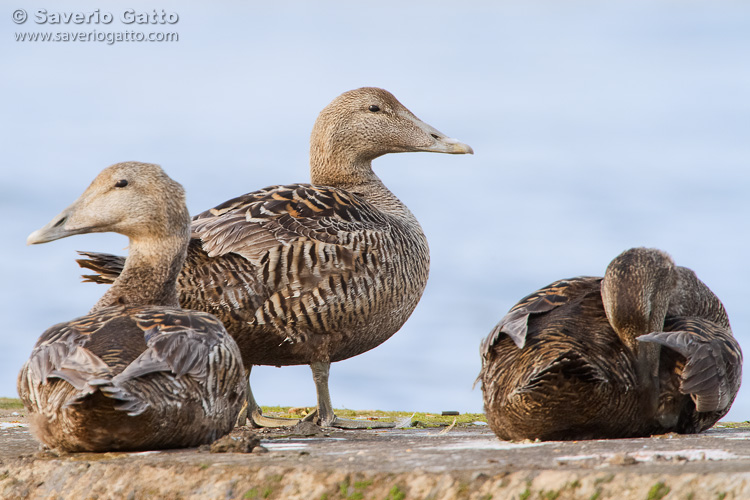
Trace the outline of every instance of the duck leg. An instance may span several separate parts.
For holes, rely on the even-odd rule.
[[[317,410],[308,415],[304,420],[313,420],[317,417],[318,422],[321,427],[335,427],[345,429],[390,428],[397,427],[397,423],[391,422],[365,421],[346,419],[340,418],[335,415],[332,406],[328,384],[330,366],[330,362],[314,362],[310,364],[313,374],[317,395]]]
[[[248,380],[246,391],[247,395],[246,402],[238,417],[237,425],[244,425],[248,418],[252,427],[259,428],[266,427],[270,428],[295,426],[300,420],[296,419],[264,416],[260,407],[253,396],[249,380],[250,372],[252,367],[251,366],[246,369]]]

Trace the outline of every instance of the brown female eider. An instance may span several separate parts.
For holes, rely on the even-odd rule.
[[[622,253],[610,263],[604,277],[581,277],[558,281],[526,297],[513,307],[481,344],[482,368],[480,375],[488,423],[500,439],[572,440],[645,436],[665,432],[694,433],[709,428],[728,412],[740,386],[742,358],[740,347],[732,335],[726,312],[718,298],[687,268],[675,266],[670,256],[658,250],[635,248]]]
[[[371,160],[388,153],[419,151],[459,154],[472,153],[471,147],[451,139],[418,119],[389,92],[376,88],[362,88],[339,95],[319,114],[310,138],[310,162],[311,184],[274,186],[235,198],[193,218],[193,236],[184,269],[177,281],[182,306],[209,312],[220,318],[238,343],[247,369],[254,365],[311,365],[318,398],[317,417],[321,426],[375,427],[378,423],[349,421],[335,417],[328,389],[329,364],[363,353],[377,346],[399,330],[415,308],[425,288],[429,267],[428,242],[416,218],[373,172]],[[102,274],[88,279],[106,283],[119,272],[117,256],[85,253],[91,259],[78,262]],[[279,425],[262,417],[250,392],[250,414],[257,425]]]
[[[245,397],[245,375],[238,347],[217,318],[204,312],[182,310],[178,303],[176,281],[186,255],[189,237],[190,220],[182,187],[167,176],[158,165],[121,162],[102,171],[79,199],[45,226],[28,236],[28,244],[44,243],[76,234],[111,231],[129,236],[129,253],[120,276],[86,316],[53,326],[43,333],[18,376],[18,391],[29,414],[33,433],[46,446],[66,451],[146,450],[195,446],[213,441],[231,431]]]

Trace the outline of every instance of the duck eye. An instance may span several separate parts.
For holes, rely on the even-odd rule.
[[[115,187],[120,188],[125,187],[128,185],[128,181],[124,179],[121,179],[115,183]]]
[[[373,112],[377,112],[380,111],[380,110],[379,106],[375,105],[370,105],[369,107],[369,111]]]

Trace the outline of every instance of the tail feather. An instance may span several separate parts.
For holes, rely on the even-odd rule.
[[[122,387],[115,385],[111,379],[100,379],[90,381],[88,390],[83,390],[79,391],[65,402],[64,407],[69,407],[84,404],[87,399],[92,396],[98,391],[103,395],[114,400],[113,405],[115,410],[127,412],[129,416],[138,416],[149,408],[149,403],[135,396]]]
[[[79,251],[78,253],[86,258],[75,260],[81,268],[92,270],[98,274],[90,275],[82,275],[83,281],[101,284],[112,284],[123,270],[125,259],[124,257],[111,254],[103,253]]]

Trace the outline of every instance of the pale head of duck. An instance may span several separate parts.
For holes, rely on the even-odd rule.
[[[39,244],[78,234],[98,232],[117,232],[130,238],[132,242],[175,237],[187,239],[190,219],[185,203],[185,195],[182,186],[168,177],[158,165],[134,162],[126,162],[113,165],[103,170],[93,181],[80,197],[45,226],[29,235],[26,244]]]
[[[178,307],[176,280],[185,259],[190,236],[190,218],[185,202],[185,195],[182,186],[168,177],[158,165],[133,162],[114,164],[103,170],[77,200],[45,226],[29,235],[27,244],[43,243],[78,234],[100,232],[116,232],[129,237],[129,254],[121,274],[90,312],[114,305],[158,305]]]
[[[377,178],[372,171],[371,160],[388,153],[409,152],[432,152],[454,154],[474,154],[471,147],[447,136],[419,119],[387,91],[379,88],[366,87],[343,93],[322,110],[315,123],[311,136],[310,156],[311,180],[313,184],[341,186],[362,184]]]
[[[677,282],[677,276],[674,262],[668,254],[658,249],[632,248],[617,256],[608,266],[601,287],[602,299],[607,319],[619,336],[633,351],[637,351],[637,337],[654,331],[662,330],[672,294]]]

